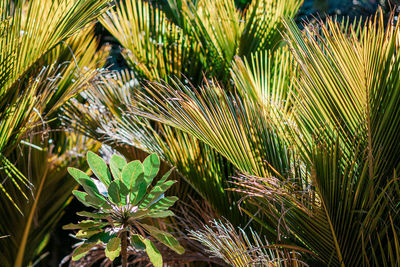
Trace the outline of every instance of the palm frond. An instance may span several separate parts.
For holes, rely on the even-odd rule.
[[[235,56],[243,58],[249,58],[252,53],[265,50],[273,50],[280,47],[282,38],[280,32],[284,30],[282,17],[293,17],[303,2],[290,0],[280,1],[257,0],[252,2],[248,8],[244,12],[237,9],[233,0],[221,0],[215,1],[203,0],[198,2],[196,6],[188,4],[191,8],[186,8],[182,10],[190,10],[186,16],[193,30],[193,34],[200,44],[202,49],[209,60],[209,65],[214,77],[228,83],[228,75],[231,64]]]
[[[272,176],[264,178],[248,176],[241,176],[235,183],[246,196],[247,204],[256,205],[265,216],[260,215],[253,219],[260,222],[265,228],[277,231],[277,244],[294,244],[299,247],[312,251],[316,260],[335,265],[357,265],[371,262],[371,250],[380,256],[382,254],[377,251],[383,247],[387,248],[388,243],[369,242],[369,239],[377,235],[383,238],[387,235],[392,235],[390,214],[397,214],[397,209],[391,204],[398,196],[395,188],[398,188],[399,180],[395,177],[383,188],[374,185],[369,179],[367,168],[369,163],[357,165],[356,161],[359,157],[355,152],[353,160],[349,162],[344,159],[339,147],[339,141],[329,148],[322,143],[314,149],[311,174],[309,183],[299,184],[295,179],[284,179]]]
[[[25,266],[30,264],[43,253],[49,238],[49,234],[57,223],[70,199],[70,193],[76,185],[71,179],[67,179],[66,167],[79,163],[79,153],[92,144],[81,137],[60,131],[60,123],[57,119],[61,105],[81,90],[91,86],[105,61],[108,51],[102,50],[96,53],[98,41],[94,36],[94,29],[91,24],[96,14],[84,14],[82,10],[79,14],[69,13],[69,19],[80,21],[80,33],[71,36],[67,35],[59,44],[39,57],[36,61],[11,88],[18,93],[12,98],[7,98],[3,95],[0,101],[9,101],[8,105],[3,107],[1,115],[1,134],[2,150],[13,167],[31,186],[29,192],[14,181],[17,176],[5,176],[10,169],[3,168],[1,177],[8,194],[0,196],[1,208],[1,214],[7,215],[8,220],[3,220],[0,224],[0,234],[8,237],[1,239],[0,262],[6,266]],[[31,1],[24,3],[24,9],[30,7],[34,4]],[[23,215],[15,212],[15,205],[20,211]],[[31,39],[24,39],[20,42],[31,42]],[[77,3],[65,2],[71,4],[76,7]],[[105,1],[101,5],[105,8]],[[80,15],[84,17],[75,17]]]
[[[280,133],[286,139],[290,137],[287,128],[296,128],[293,118],[293,99],[292,95],[296,93],[293,87],[293,81],[297,75],[296,66],[293,62],[294,59],[287,47],[283,47],[272,51],[269,50],[252,54],[250,58],[250,62],[246,59],[235,57],[235,61],[232,65],[231,74],[236,90],[243,100],[250,97],[252,102],[260,106],[260,114],[264,112],[268,118],[273,124],[278,125],[277,129]]]
[[[126,145],[135,147],[148,153],[156,153],[169,164],[176,167],[181,176],[203,197],[209,200],[210,204],[223,215],[233,220],[238,219],[237,210],[231,208],[238,199],[233,193],[224,191],[228,186],[224,177],[235,174],[231,164],[227,163],[216,151],[194,138],[182,132],[174,130],[164,125],[153,125],[148,120],[140,118],[133,114],[133,106],[136,100],[139,85],[132,78],[132,74],[123,72],[118,74],[112,74],[92,88],[84,92],[84,97],[87,104],[74,101],[68,106],[65,119],[68,124],[96,140],[100,140],[118,150],[120,145]],[[197,169],[192,167],[201,163]]]
[[[397,93],[398,24],[390,24],[385,28],[381,13],[367,22],[363,29],[357,25],[347,28],[331,19],[325,24],[319,24],[321,34],[309,28],[304,35],[293,24],[289,24],[288,39],[294,55],[300,68],[293,107],[293,116],[296,120],[292,139],[286,139],[302,154],[302,162],[292,161],[293,166],[298,169],[297,174],[278,174],[242,179],[236,185],[245,187],[243,191],[250,196],[249,202],[262,210],[265,216],[253,217],[269,230],[279,229],[277,235],[280,241],[292,242],[314,252],[317,258],[326,264],[340,265],[385,264],[396,262],[397,249],[393,249],[392,242],[370,242],[377,236],[383,239],[393,236],[392,228],[397,229],[399,221],[390,217],[398,213],[399,207],[394,204],[399,198],[397,170],[400,159],[394,158],[392,148],[397,146],[398,123],[395,119],[398,107],[393,98],[386,99],[386,95],[393,97]],[[305,179],[294,179],[289,177],[298,177],[302,172]]]
[[[281,173],[286,173],[290,168],[289,160],[291,156],[285,142],[281,139],[274,125],[267,116],[268,111],[261,109],[256,103],[225,92],[221,86],[214,81],[205,81],[205,85],[197,91],[176,80],[174,86],[153,83],[148,86],[147,91],[148,96],[144,94],[138,96],[138,106],[135,112],[139,115],[168,124],[192,135],[203,142],[209,145],[224,156],[242,172],[263,176],[275,169]]]
[[[63,214],[64,209],[71,200],[71,191],[77,185],[74,181],[68,178],[67,167],[74,165],[78,166],[83,164],[82,158],[78,155],[87,150],[90,143],[82,137],[66,136],[67,140],[65,141],[67,153],[61,155],[54,151],[56,145],[60,146],[64,140],[58,137],[59,144],[48,144],[48,139],[42,140],[43,136],[37,135],[30,139],[32,146],[24,146],[22,149],[23,156],[19,155],[20,151],[16,151],[8,156],[18,162],[17,166],[23,174],[29,177],[34,187],[28,196],[27,200],[15,198],[17,204],[24,216],[15,212],[12,203],[6,198],[0,198],[1,207],[0,210],[1,214],[7,214],[7,220],[3,220],[0,225],[0,232],[8,237],[0,240],[0,244],[3,248],[0,253],[0,260],[4,266],[24,266],[28,265],[45,253],[49,235]],[[18,194],[19,190],[10,187],[8,192],[14,196]],[[32,148],[33,144],[36,148]]]
[[[386,28],[382,13],[378,13],[374,18],[369,20],[364,24],[360,23],[344,29],[342,25],[329,19],[326,25],[320,24],[320,34],[310,28],[306,28],[306,35],[301,34],[293,23],[288,24],[289,32],[287,36],[295,57],[301,69],[301,73],[296,88],[299,94],[296,106],[299,128],[304,139],[305,145],[309,149],[315,129],[323,129],[332,136],[337,128],[344,146],[348,146],[345,153],[350,153],[353,139],[363,139],[365,149],[369,149],[370,173],[371,177],[391,174],[393,170],[399,167],[397,143],[393,143],[397,138],[399,124],[397,120],[398,106],[398,87],[399,81],[396,73],[399,66],[398,40],[399,32],[399,23],[394,24],[391,19]]]
[[[171,77],[186,77],[197,80],[201,79],[201,54],[197,42],[176,25],[168,20],[163,11],[142,0],[134,1],[128,0],[117,5],[116,10],[110,10],[102,17],[101,22],[105,27],[120,43],[123,47],[123,55],[132,70],[134,70],[137,78],[144,78],[148,80],[167,80]]]
[[[5,26],[0,37],[0,75],[1,79],[0,96],[0,154],[3,159],[7,157],[27,132],[41,122],[45,116],[57,109],[64,100],[72,96],[83,83],[88,82],[81,78],[68,90],[60,90],[54,94],[58,78],[56,73],[65,71],[64,66],[59,66],[60,62],[46,62],[46,59],[50,59],[52,50],[64,42],[79,30],[88,25],[107,8],[107,1],[76,1],[72,0],[54,1],[46,1],[45,5],[43,1],[17,1],[13,2],[2,0],[0,6],[1,21]],[[0,188],[3,193],[7,191],[4,185],[5,179],[9,180],[22,190],[22,185],[29,183],[25,176],[16,175],[16,170],[8,160],[2,160],[9,163],[2,165],[2,181]],[[5,193],[9,200],[14,201],[14,196]]]
[[[210,250],[211,255],[222,259],[231,266],[245,267],[248,266],[309,266],[301,261],[300,257],[294,249],[297,249],[294,247],[282,247],[271,245],[267,242],[262,240],[258,234],[251,229],[247,232],[251,234],[250,238],[243,229],[239,228],[237,231],[229,222],[225,223],[215,220],[211,223],[211,227],[207,225],[202,230],[190,231],[190,236],[201,243]]]
[[[138,78],[144,78],[148,80],[163,80],[167,81],[172,77],[187,78],[191,83],[199,84],[202,79],[202,73],[223,79],[227,81],[231,64],[234,56],[249,57],[251,53],[268,49],[274,49],[280,47],[281,35],[279,31],[283,31],[282,17],[293,17],[302,2],[293,0],[277,1],[258,0],[253,2],[248,9],[244,12],[236,8],[234,0],[225,0],[211,1],[207,0],[195,1],[169,1],[166,9],[171,15],[173,19],[169,20],[163,11],[142,0],[138,1],[128,0],[117,5],[117,9],[108,11],[102,18],[102,23],[119,42],[123,47],[123,54],[131,69],[135,70]]]

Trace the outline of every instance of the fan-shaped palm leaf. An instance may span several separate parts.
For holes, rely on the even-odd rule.
[[[201,52],[196,41],[176,25],[168,20],[164,13],[161,10],[142,0],[136,1],[128,0],[117,5],[116,10],[109,10],[102,18],[101,22],[116,38],[124,48],[123,55],[129,65],[135,72],[137,78],[143,78],[149,80],[157,80],[162,79],[167,80],[171,77],[176,76],[181,77],[184,75],[190,78],[195,78],[197,81],[201,79]]]
[[[263,176],[275,169],[284,174],[290,169],[289,162],[290,154],[283,140],[279,136],[272,122],[268,117],[268,112],[256,103],[225,92],[223,88],[216,82],[206,82],[205,86],[196,91],[189,87],[177,81],[174,87],[164,84],[151,84],[148,88],[148,96],[144,94],[137,96],[140,100],[136,109],[137,114],[168,124],[192,135],[214,148],[233,163],[240,171]]]
[[[288,116],[275,117],[270,105],[260,105],[265,101],[256,88],[246,89],[252,82],[251,75],[244,81],[245,70],[237,71],[236,86],[243,96],[227,93],[215,82],[207,81],[201,89],[190,88],[178,81],[172,85],[152,83],[145,94],[140,94],[138,106],[135,110],[137,114],[170,125],[190,134],[214,148],[245,174],[260,176],[247,185],[245,179],[236,185],[245,185],[257,200],[251,202],[266,215],[254,218],[263,225],[269,234],[268,239],[281,243],[295,244],[311,250],[316,256],[318,261],[335,265],[352,265],[368,264],[373,261],[384,263],[389,257],[392,263],[398,260],[383,253],[391,242],[367,242],[375,235],[388,239],[392,234],[392,225],[396,230],[398,226],[398,208],[393,205],[399,198],[399,179],[394,175],[400,162],[395,150],[399,124],[397,120],[398,64],[398,25],[392,25],[385,29],[382,16],[378,14],[375,20],[368,21],[364,30],[349,29],[331,20],[327,26],[321,25],[322,37],[309,29],[304,37],[293,24],[289,25],[288,39],[300,69],[293,102],[277,105],[279,111],[292,107],[293,122]],[[270,87],[267,96],[283,96],[282,101],[289,101],[288,94],[281,94],[282,86]],[[293,136],[284,135],[284,130],[292,130]],[[251,98],[245,96],[248,91]]]
[[[42,251],[46,244],[46,238],[59,219],[75,184],[64,179],[66,175],[65,168],[76,161],[77,154],[62,154],[65,152],[72,153],[72,147],[79,143],[70,135],[51,131],[60,126],[56,119],[59,107],[78,92],[89,86],[99,72],[98,68],[104,64],[107,53],[102,50],[96,54],[98,43],[93,34],[93,27],[89,27],[93,21],[106,7],[106,1],[94,3],[89,1],[48,1],[43,8],[38,4],[44,5],[44,1],[17,1],[18,6],[14,7],[12,1],[10,8],[6,10],[10,17],[10,27],[1,44],[5,49],[0,53],[11,53],[13,58],[1,57],[2,62],[11,62],[13,66],[18,63],[22,69],[18,71],[11,68],[2,84],[0,101],[7,103],[1,108],[0,119],[1,152],[6,156],[7,162],[12,162],[10,168],[2,168],[2,187],[9,194],[0,196],[1,214],[8,217],[0,223],[0,235],[7,236],[1,240],[0,262],[5,266],[24,266],[30,264]],[[29,193],[17,183],[15,175],[4,176],[13,170],[18,170],[18,174],[32,185]],[[18,35],[11,38],[16,28],[21,29]],[[51,23],[59,24],[55,29],[46,24]],[[13,208],[17,207],[24,215],[16,213]],[[20,51],[16,52],[17,48],[25,49],[26,55]],[[35,36],[40,44],[32,42]],[[20,61],[26,61],[25,67]],[[38,52],[39,48],[46,49]],[[39,16],[35,20],[32,16]],[[68,27],[72,27],[72,33]]]
[[[38,122],[40,122],[45,112],[54,111],[62,102],[55,100],[61,97],[65,100],[73,96],[76,91],[72,86],[69,91],[64,91],[63,95],[54,94],[54,87],[51,80],[47,80],[47,77],[55,75],[59,69],[57,65],[53,62],[43,65],[41,63],[55,47],[65,41],[78,30],[83,28],[101,13],[106,7],[107,1],[80,1],[67,0],[63,1],[19,1],[13,2],[1,1],[0,10],[2,22],[6,24],[5,30],[0,38],[0,45],[1,49],[0,56],[1,76],[0,101],[1,106],[0,113],[0,153],[3,167],[1,189],[12,202],[15,196],[8,195],[3,184],[8,179],[17,187],[28,182],[6,157],[19,142],[25,133]],[[74,85],[79,87],[78,83]]]
[[[236,8],[233,0],[224,0],[212,1],[208,0],[192,1],[168,1],[168,9],[175,19],[169,20],[163,11],[142,0],[133,2],[129,0],[119,4],[115,11],[109,11],[102,19],[103,24],[117,39],[124,48],[123,54],[132,69],[140,76],[136,78],[144,78],[148,80],[157,80],[162,79],[166,81],[175,76],[186,79],[198,85],[202,79],[202,72],[212,76],[225,79],[229,78],[229,68],[235,55],[242,57],[247,57],[253,52],[269,48],[278,48],[281,40],[280,30],[283,30],[282,17],[293,17],[300,6],[302,2],[292,0],[278,1],[256,0],[243,12]]]
[[[301,261],[298,254],[296,254],[296,249],[299,250],[299,248],[290,246],[282,247],[271,245],[267,242],[263,241],[257,233],[250,229],[250,235],[246,235],[246,231],[240,228],[237,230],[229,223],[224,223],[214,220],[211,226],[205,226],[203,230],[190,231],[190,234],[193,239],[199,241],[210,250],[210,254],[214,256],[222,259],[231,266],[239,267],[254,266],[309,266]]]
[[[221,156],[208,146],[188,135],[179,131],[173,131],[170,127],[163,125],[155,127],[147,121],[134,115],[132,110],[139,85],[132,78],[131,74],[121,73],[115,75],[115,79],[105,79],[94,87],[84,93],[87,106],[76,102],[68,107],[65,119],[81,132],[114,147],[115,149],[120,150],[119,146],[123,144],[138,148],[149,153],[158,153],[163,160],[176,167],[178,171],[185,179],[200,195],[209,200],[211,205],[225,216],[233,220],[237,219],[237,210],[232,210],[230,206],[237,198],[233,197],[231,192],[223,191],[228,185],[223,178],[234,173],[232,166],[226,163]],[[201,162],[198,168],[192,167]],[[231,204],[226,206],[227,201]]]

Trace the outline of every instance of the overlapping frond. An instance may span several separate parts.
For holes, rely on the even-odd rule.
[[[223,191],[228,185],[224,177],[235,174],[233,167],[228,163],[213,149],[194,138],[180,131],[176,131],[166,125],[155,125],[143,118],[136,116],[133,111],[139,87],[132,75],[124,72],[117,74],[112,74],[94,87],[84,92],[85,105],[75,101],[68,106],[65,119],[69,124],[95,139],[112,146],[119,151],[120,144],[135,147],[148,153],[157,153],[160,157],[171,165],[176,167],[178,171],[184,178],[201,196],[208,200],[213,207],[226,216],[235,220],[236,211],[229,208],[237,199],[229,192]],[[232,204],[226,206],[226,201]]]
[[[259,0],[253,1],[248,8],[242,11],[236,8],[233,0],[220,0],[216,1],[204,0],[200,0],[196,6],[192,5],[190,10],[196,10],[187,15],[193,30],[193,34],[201,45],[201,47],[208,59],[212,60],[209,64],[214,76],[223,81],[228,83],[229,71],[232,61],[236,55],[242,58],[250,58],[250,54],[260,51],[278,49],[281,45],[282,36],[280,32],[284,30],[282,20],[285,17],[293,17],[303,2],[290,0],[281,1]]]
[[[252,52],[278,48],[281,40],[280,31],[284,31],[282,21],[282,17],[293,17],[300,6],[302,2],[293,0],[277,1],[262,0],[254,1],[246,11],[237,10],[234,0],[224,0],[212,1],[208,0],[194,1],[168,1],[167,9],[172,17],[171,19],[161,10],[142,0],[138,1],[128,0],[119,4],[115,10],[110,10],[102,19],[103,25],[113,34],[123,47],[123,54],[132,69],[138,74],[138,78],[145,78],[149,80],[157,80],[162,79],[166,81],[175,76],[184,79],[186,78],[195,83],[200,83],[202,79],[202,72],[223,79],[228,79],[230,66],[235,56],[249,57]]]
[[[93,76],[94,72],[88,73],[78,78],[76,83],[69,82],[69,87],[56,90],[62,73],[71,75],[64,83],[73,79],[73,64],[64,64],[59,60],[60,55],[53,51],[56,47],[66,41],[74,34],[89,24],[107,8],[108,0],[96,1],[76,1],[72,0],[54,1],[6,1],[2,0],[0,5],[1,23],[4,26],[0,35],[0,79],[0,153],[3,163],[1,173],[2,179],[0,187],[4,194],[12,201],[14,196],[6,193],[5,183],[12,183],[23,190],[22,185],[28,184],[28,180],[18,172],[11,162],[5,159],[19,143],[27,131],[45,120],[45,116],[54,111],[67,99],[71,97]],[[21,196],[26,196],[23,192]]]
[[[0,234],[7,236],[0,240],[0,245],[2,249],[0,253],[0,260],[4,266],[26,266],[33,263],[34,261],[47,252],[47,245],[51,233],[63,214],[65,208],[71,200],[71,192],[76,185],[74,181],[68,178],[67,167],[74,165],[79,166],[83,165],[81,160],[80,153],[84,153],[89,147],[95,149],[94,143],[90,144],[89,140],[81,136],[67,135],[63,139],[60,135],[54,144],[49,144],[47,138],[43,143],[41,135],[37,135],[30,139],[30,146],[24,146],[22,151],[15,151],[9,157],[18,162],[17,166],[23,174],[30,177],[30,181],[36,186],[32,189],[32,193],[28,195],[28,200],[15,198],[15,201],[25,216],[22,216],[16,212],[14,207],[10,201],[4,197],[0,199],[0,210],[1,214],[7,214],[7,220],[2,221],[0,225]],[[18,195],[18,190],[8,187],[10,194],[14,196]],[[62,148],[67,152],[60,155],[56,148]],[[24,156],[18,154],[22,152]]]
[[[269,50],[252,54],[249,60],[236,57],[231,70],[231,75],[237,92],[244,99],[249,98],[260,107],[259,114],[264,113],[273,124],[277,125],[276,129],[280,131],[280,134],[284,137],[289,137],[287,128],[296,127],[292,117],[293,99],[291,95],[295,94],[293,86],[293,80],[295,80],[297,74],[296,69],[296,64],[293,64],[294,59],[286,46],[272,51]]]
[[[327,263],[346,265],[372,264],[378,255],[388,255],[378,242],[367,242],[375,236],[392,236],[391,224],[397,228],[399,224],[398,218],[391,221],[392,214],[398,214],[399,208],[392,204],[399,199],[397,170],[400,162],[397,153],[397,142],[400,125],[398,119],[399,107],[397,103],[399,90],[398,73],[398,57],[399,23],[394,24],[390,19],[388,24],[383,23],[383,14],[379,13],[362,25],[356,24],[348,27],[329,19],[326,24],[320,23],[318,29],[307,28],[303,35],[293,23],[288,24],[288,40],[299,67],[299,77],[296,84],[296,97],[293,108],[297,126],[292,140],[303,156],[303,160],[309,169],[310,180],[316,194],[314,211],[320,210],[319,215],[314,216],[315,221],[319,221],[318,232],[310,228],[305,236],[298,232],[299,238],[314,251]],[[330,248],[325,251],[319,248],[322,240],[326,240],[324,248]],[[306,229],[314,222],[307,222],[299,229]],[[295,224],[300,225],[304,220],[299,218]]]
[[[29,71],[33,65],[53,48],[85,26],[105,10],[108,1],[80,1],[66,0],[64,1],[33,1],[17,1],[10,19],[11,26],[2,41],[2,56],[12,54],[14,61],[12,72],[8,75],[6,83],[2,88],[1,96],[7,93],[16,81]]]
[[[240,40],[239,56],[244,56],[248,57],[252,53],[260,51],[277,49],[281,46],[282,32],[284,32],[283,19],[288,18],[294,18],[294,17],[304,1],[283,0],[285,1],[263,0],[257,0],[252,2],[243,16],[243,20],[245,21],[246,25]]]
[[[297,107],[299,128],[309,149],[313,133],[317,129],[323,128],[330,136],[337,129],[344,143],[342,145],[349,145],[346,149],[349,153],[353,145],[350,140],[361,139],[370,153],[368,157],[371,162],[371,177],[389,173],[398,168],[398,147],[390,140],[396,140],[399,126],[398,105],[399,81],[397,73],[399,66],[399,55],[398,50],[399,28],[398,21],[395,25],[392,18],[387,25],[383,20],[381,12],[364,24],[354,26],[344,29],[340,24],[328,19],[327,26],[321,25],[320,34],[308,27],[304,36],[296,29],[293,23],[289,23],[290,32],[288,37],[295,56],[302,71],[298,83],[297,89],[299,94]]]
[[[398,191],[399,182],[398,178],[392,178],[384,188],[376,187],[369,179],[367,168],[369,163],[357,165],[358,153],[353,154],[353,161],[347,161],[343,156],[339,147],[339,141],[329,148],[322,143],[313,149],[312,167],[308,183],[300,184],[298,180],[272,176],[266,178],[247,176],[243,176],[237,179],[238,190],[244,193],[248,202],[258,207],[265,216],[260,215],[256,218],[265,228],[276,232],[278,244],[293,244],[312,251],[316,260],[333,265],[359,265],[371,262],[373,258],[371,252],[381,256],[379,249],[388,250],[388,243],[370,242],[370,239],[379,236],[386,238],[392,234],[391,225],[391,216],[397,213],[393,205],[398,197]]]
[[[7,12],[10,24],[7,32],[0,38],[1,52],[1,64],[9,65],[10,69],[0,69],[0,77],[7,77],[1,81],[0,136],[0,153],[4,156],[1,171],[1,187],[6,193],[0,195],[1,214],[8,218],[0,223],[1,244],[0,261],[5,266],[27,266],[43,253],[49,239],[49,234],[56,225],[69,201],[70,191],[77,185],[66,177],[66,167],[79,162],[79,153],[92,144],[84,138],[58,131],[60,123],[57,119],[60,107],[78,92],[88,87],[96,78],[107,57],[107,49],[102,49],[97,53],[98,41],[94,36],[93,20],[107,8],[107,1],[80,1],[64,0],[62,1],[0,1],[11,3]],[[29,193],[23,186],[23,182],[30,184]],[[15,206],[22,214],[16,212]],[[6,57],[7,52],[12,56]]]
[[[192,135],[215,149],[225,157],[242,172],[263,176],[276,169],[281,173],[286,173],[290,168],[289,160],[290,152],[276,130],[274,124],[269,120],[268,113],[255,103],[242,98],[238,95],[229,95],[216,81],[206,82],[204,86],[197,91],[177,81],[174,88],[168,85],[154,84],[149,85],[147,92],[149,96],[142,94],[138,97],[139,101],[136,113],[143,116],[168,124]]]
[[[300,257],[295,250],[291,251],[292,249],[296,249],[296,247],[286,246],[288,247],[280,247],[271,245],[267,242],[262,240],[256,232],[250,229],[251,236],[248,236],[244,230],[240,228],[236,230],[231,223],[223,223],[220,221],[213,221],[211,226],[205,226],[204,229],[194,231],[190,231],[190,234],[193,239],[200,242],[209,249],[211,255],[222,259],[231,266],[239,267],[256,266],[309,266],[300,260]]]
[[[129,0],[118,4],[115,10],[110,10],[102,17],[101,22],[120,43],[123,47],[123,55],[131,68],[135,71],[137,78],[144,78],[148,80],[157,80],[161,79],[166,80],[174,76],[181,77],[184,75],[190,78],[201,77],[201,66],[200,51],[197,42],[176,25],[167,19],[163,11],[142,0],[136,1]]]
[[[295,67],[293,63],[293,59],[287,48],[283,47],[275,51],[264,51],[253,54],[250,59],[251,63],[246,59],[242,60],[241,58],[236,57],[232,67],[231,74],[239,93],[244,97],[248,96],[252,98],[254,102],[258,102],[259,104],[268,108],[275,105],[277,109],[288,110],[285,106],[289,105],[288,95],[291,90]]]

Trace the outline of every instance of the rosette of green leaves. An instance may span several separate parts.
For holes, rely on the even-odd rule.
[[[140,227],[146,233],[176,252],[181,255],[185,250],[172,235],[153,226],[143,223],[143,219],[154,218],[164,218],[175,214],[168,209],[179,199],[174,196],[165,196],[164,193],[177,181],[167,180],[172,170],[168,172],[152,186],[151,185],[159,170],[160,162],[156,154],[149,155],[142,163],[138,160],[127,163],[123,157],[114,154],[111,158],[108,166],[102,158],[91,152],[87,152],[87,159],[88,164],[96,178],[89,177],[86,173],[74,168],[68,168],[69,172],[82,187],[84,191],[73,190],[74,196],[86,206],[95,208],[95,212],[82,211],[76,214],[89,218],[78,223],[66,225],[63,229],[79,230],[75,236],[83,241],[73,252],[73,260],[79,260],[92,248],[100,243],[104,243],[106,247],[105,254],[112,261],[121,254],[126,256],[126,248],[127,240],[135,249],[146,251],[152,263],[156,266],[162,266],[162,259],[161,255],[151,240],[136,230]]]

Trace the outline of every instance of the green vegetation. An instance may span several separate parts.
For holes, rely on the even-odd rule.
[[[0,222],[0,266],[33,266],[43,261],[50,237],[74,195],[89,210],[77,213],[83,221],[64,228],[76,230],[75,237],[81,241],[71,252],[71,266],[99,263],[106,265],[165,264],[208,264],[243,266],[396,266],[400,264],[400,142],[400,23],[396,11],[378,10],[373,16],[356,19],[333,18],[296,24],[294,19],[303,2],[291,0],[172,0],[158,1],[136,0],[107,1],[81,0],[0,0],[0,210],[3,217]],[[119,44],[126,69],[111,71],[105,68],[110,45],[101,46],[93,28],[96,21]]]
[[[163,194],[177,181],[167,180],[171,172],[166,173],[153,187],[149,186],[159,171],[160,160],[156,154],[149,155],[142,163],[138,160],[127,163],[124,158],[115,154],[111,157],[109,166],[98,156],[91,152],[87,152],[87,161],[92,171],[99,179],[91,179],[86,173],[74,168],[69,168],[68,171],[83,188],[85,192],[74,190],[73,195],[86,206],[95,208],[97,212],[78,212],[79,216],[87,217],[91,219],[81,221],[77,224],[64,225],[64,229],[79,229],[75,237],[85,241],[74,250],[72,260],[80,260],[88,251],[99,243],[105,243],[105,256],[112,261],[121,254],[122,258],[122,266],[127,266],[128,253],[127,255],[128,240],[137,250],[145,250],[154,266],[162,267],[162,257],[152,241],[141,234],[144,231],[154,238],[181,255],[185,250],[172,235],[153,226],[143,223],[146,218],[164,218],[175,214],[167,209],[177,201],[177,197],[167,197]]]
[[[81,160],[75,155],[84,149],[97,149],[92,141],[75,133],[59,131],[61,123],[57,120],[62,106],[79,92],[87,88],[100,72],[97,68],[105,63],[106,53],[102,50],[96,51],[98,43],[92,28],[94,20],[107,9],[107,1],[72,1],[68,0],[56,1],[15,1],[1,0],[0,5],[1,31],[0,38],[0,155],[1,160],[0,209],[2,217],[0,225],[0,261],[2,266],[27,266],[40,256],[52,230],[60,218],[65,207],[68,203],[75,184],[67,175],[66,168],[72,165],[79,165]]]

